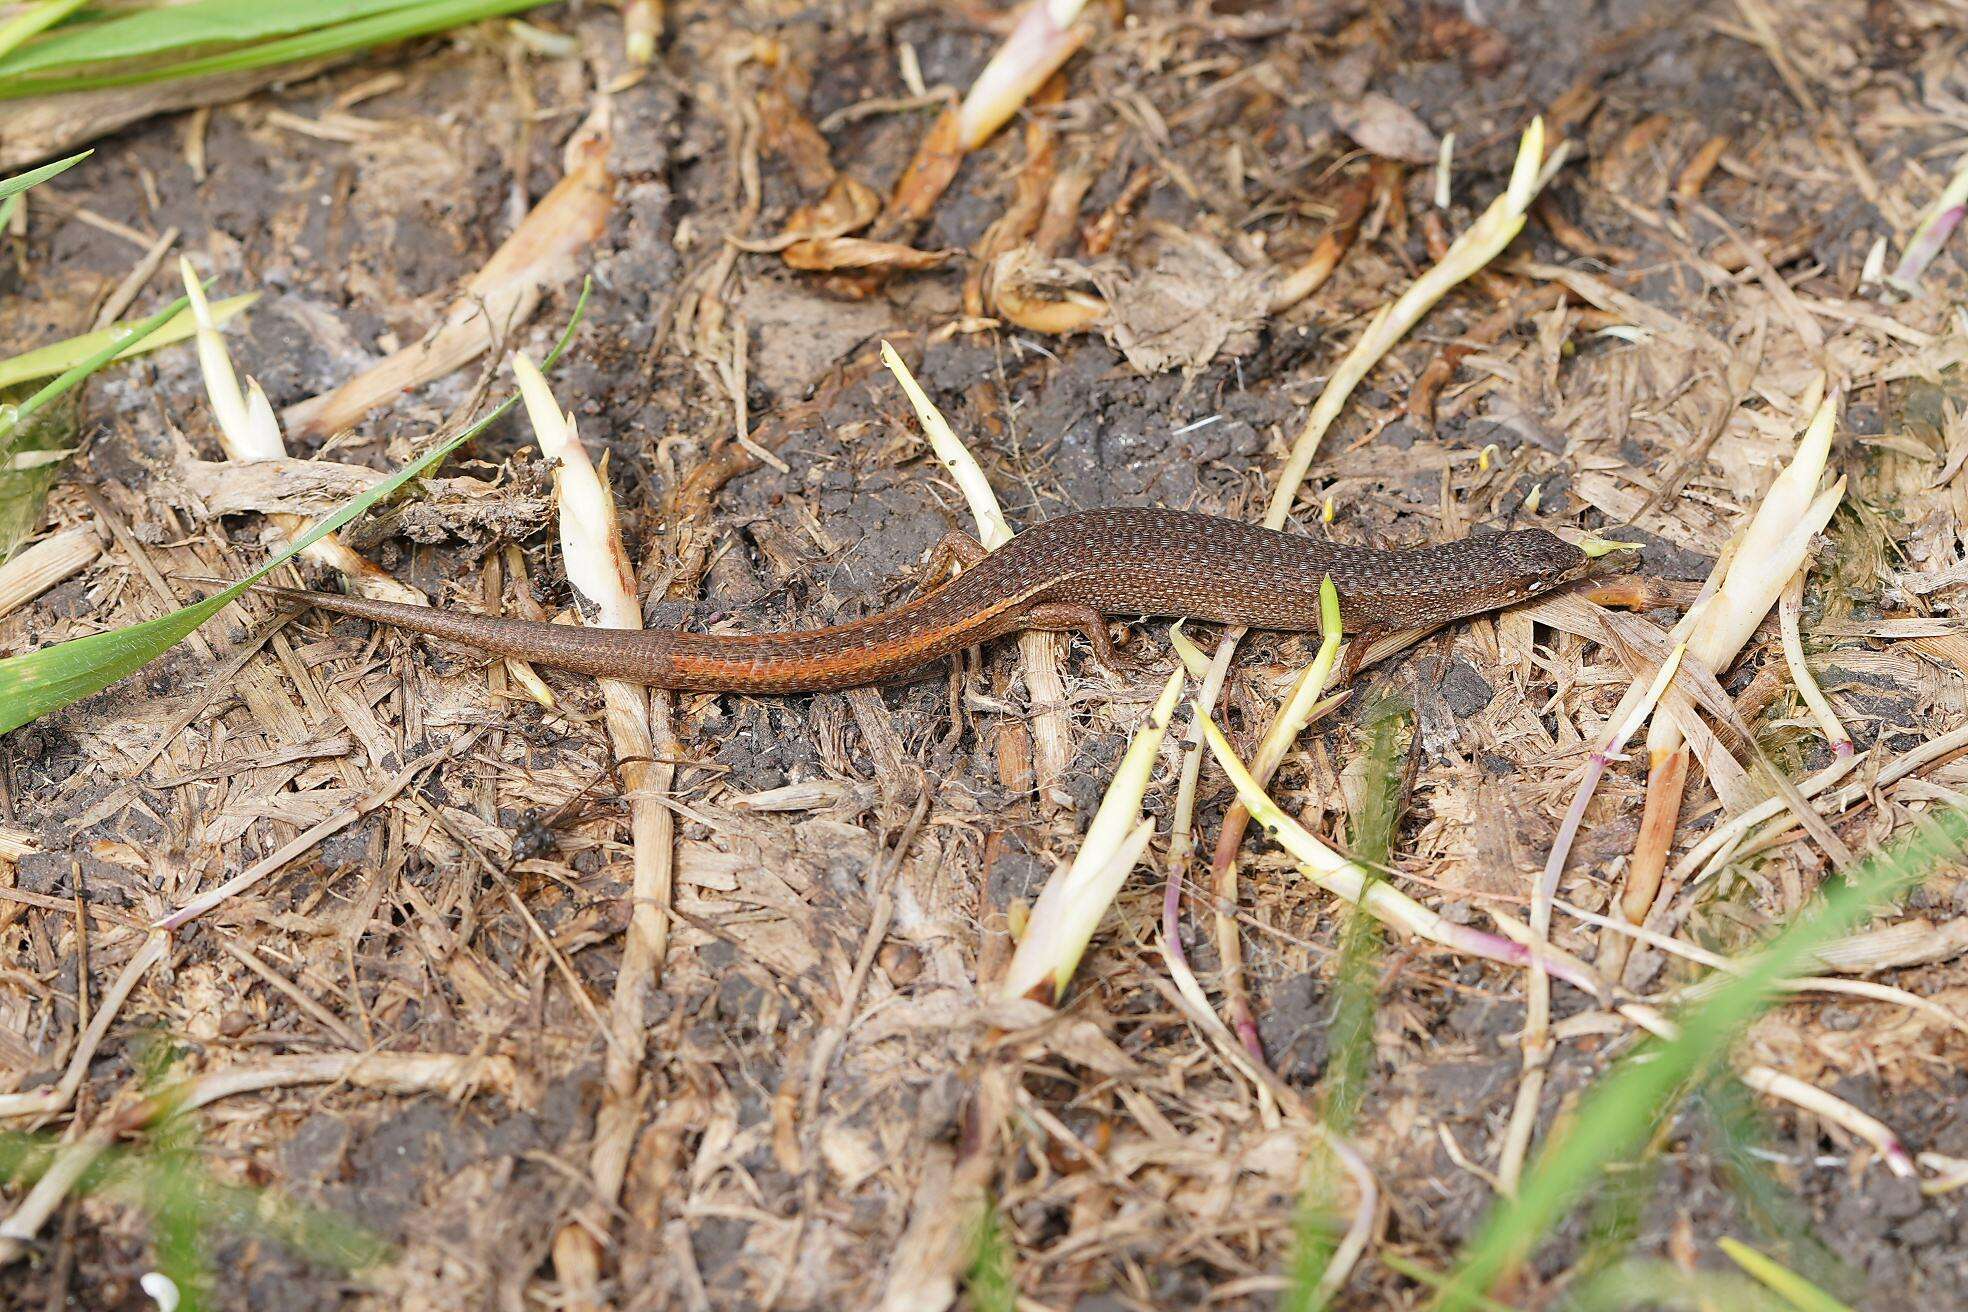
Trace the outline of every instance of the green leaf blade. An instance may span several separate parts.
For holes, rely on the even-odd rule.
[[[1809,1281],[1758,1250],[1731,1237],[1718,1239],[1718,1245],[1728,1257],[1751,1276],[1776,1293],[1798,1312],[1852,1312],[1851,1308]]]
[[[233,45],[290,35],[424,4],[429,0],[205,0],[201,3],[138,11],[100,21],[71,25],[0,60],[0,76],[11,76],[69,66],[147,59],[204,46]]]
[[[433,466],[505,413],[515,402],[511,398],[477,422],[356,497],[294,541],[249,576],[212,597],[153,620],[61,643],[49,648],[0,661],[0,735],[113,684],[152,661],[193,632],[259,580]]]
[[[0,389],[60,374],[115,342],[119,348],[110,360],[125,359],[191,338],[196,328],[190,312],[182,310],[142,340],[125,336],[141,325],[141,321],[123,321],[110,326],[0,360]],[[260,292],[249,292],[216,302],[211,306],[215,324],[222,325],[259,300]]]
[[[29,461],[28,457],[63,450],[73,439],[73,416],[49,409],[116,356],[138,347],[185,309],[189,301],[183,298],[133,327],[117,328],[103,335],[100,346],[26,399],[18,408],[0,410],[0,561],[6,560],[32,527],[47,491],[59,472],[59,461]],[[57,424],[64,417],[71,422]]]
[[[189,297],[180,297],[163,310],[118,335],[114,331],[99,349],[66,370],[27,399],[10,418],[0,419],[0,456],[7,452],[12,438],[35,414],[82,382],[117,356],[151,336],[189,306]]]
[[[483,432],[519,402],[515,394],[471,425],[343,505],[242,580],[213,596],[156,619],[0,660],[0,736],[111,685],[139,669],[189,635],[254,584],[329,533],[334,532],[440,462],[461,445]],[[541,367],[550,368],[566,350],[584,313],[591,287],[584,285],[567,328]]]
[[[130,66],[68,76],[0,73],[0,100],[68,93],[207,76],[309,61],[429,34],[489,18],[541,7],[550,0],[429,0],[415,7],[388,11],[342,23],[162,65],[130,61]]]
[[[10,52],[36,35],[60,22],[82,7],[89,0],[44,0],[39,6],[21,11],[0,25],[0,56]]]
[[[1671,1040],[1648,1040],[1599,1081],[1566,1131],[1542,1151],[1515,1198],[1500,1202],[1465,1252],[1454,1281],[1434,1306],[1452,1312],[1465,1310],[1508,1268],[1525,1257],[1609,1165],[1632,1158],[1665,1117],[1673,1115],[1690,1083],[1723,1057],[1732,1042],[1777,996],[1781,980],[1804,971],[1819,947],[1857,926],[1878,907],[1910,890],[1943,863],[1958,858],[1968,840],[1968,812],[1949,810],[1926,816],[1913,836],[1859,864],[1698,1006],[1677,1017],[1681,1032]]]
[[[80,410],[71,400],[43,410],[0,441],[0,563],[9,559],[37,522],[48,491],[60,475],[63,463],[77,445]]]
[[[89,149],[0,181],[0,199],[6,199],[54,177],[74,166],[94,153]]]

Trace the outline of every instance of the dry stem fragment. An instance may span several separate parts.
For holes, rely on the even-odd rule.
[[[569,141],[565,153],[565,173],[470,281],[434,330],[423,341],[397,351],[332,392],[288,407],[282,417],[297,436],[323,437],[357,423],[372,410],[409,389],[442,376],[502,343],[534,313],[548,288],[565,283],[580,273],[580,259],[604,230],[614,207],[614,180],[606,164],[612,143],[611,115],[604,100]]]

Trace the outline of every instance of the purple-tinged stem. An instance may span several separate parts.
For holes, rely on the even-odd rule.
[[[1931,264],[1968,211],[1968,206],[1956,204],[1942,209],[1915,235],[1890,277],[1892,282],[1906,289],[1916,289],[1926,269]]]

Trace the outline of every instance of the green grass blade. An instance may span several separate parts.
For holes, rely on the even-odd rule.
[[[1747,1222],[1782,1262],[1818,1285],[1857,1293],[1865,1288],[1864,1275],[1842,1260],[1815,1233],[1812,1213],[1806,1203],[1773,1172],[1758,1150],[1774,1152],[1777,1147],[1753,1096],[1732,1071],[1718,1070],[1699,1090],[1694,1106],[1700,1114],[1694,1125],[1704,1133],[1700,1149],[1716,1164],[1718,1175]]]
[[[197,629],[258,580],[325,535],[336,530],[435,465],[463,443],[480,434],[518,402],[515,394],[476,422],[344,505],[247,577],[210,598],[161,617],[124,628],[87,636],[0,661],[0,735],[112,684],[145,665]],[[542,366],[549,367],[564,353],[585,311],[589,288],[585,284],[567,329]]]
[[[1334,981],[1335,1007],[1329,1034],[1330,1057],[1325,1072],[1321,1117],[1340,1136],[1352,1135],[1372,1072],[1379,968],[1383,940],[1378,921],[1365,908],[1363,899],[1349,910],[1343,930]],[[1350,822],[1351,854],[1370,870],[1377,871],[1391,864],[1394,837],[1405,793],[1406,754],[1412,739],[1412,719],[1406,707],[1393,700],[1382,700],[1368,711],[1370,741],[1364,767],[1361,806]]]
[[[1437,1289],[1445,1288],[1449,1283],[1449,1276],[1393,1251],[1383,1251],[1378,1254],[1379,1262],[1389,1269],[1418,1283]],[[1472,1306],[1478,1312],[1519,1312],[1505,1304],[1480,1294],[1472,1296]]]
[[[1587,1283],[1600,1274],[1623,1265],[1644,1224],[1646,1203],[1659,1174],[1656,1158],[1643,1154],[1641,1162],[1629,1169],[1609,1173],[1591,1203],[1591,1210],[1584,1224],[1580,1255],[1571,1268],[1569,1279]]]
[[[75,154],[0,181],[0,199],[11,197],[60,174],[93,154],[93,150],[85,150]]]
[[[0,56],[12,52],[24,42],[69,16],[84,5],[88,0],[45,0],[41,4],[22,11],[0,25]]]
[[[1729,1272],[1703,1269],[1689,1272],[1665,1261],[1628,1261],[1585,1282],[1569,1294],[1561,1304],[1562,1312],[1633,1312],[1634,1308],[1675,1312],[1795,1312],[1770,1293],[1749,1280]],[[1500,1305],[1485,1299],[1479,1306],[1488,1311]]]
[[[0,361],[0,389],[62,373],[114,343],[119,346],[110,359],[124,359],[190,338],[197,327],[189,310],[179,312],[141,341],[122,336],[140,325],[127,321],[29,351]],[[217,302],[211,306],[215,323],[222,325],[255,302],[261,293],[249,292]]]
[[[1806,1279],[1755,1249],[1731,1237],[1721,1237],[1717,1244],[1726,1255],[1751,1276],[1777,1294],[1798,1312],[1852,1312],[1851,1308]]]
[[[285,36],[429,3],[425,0],[204,0],[198,3],[140,11],[68,28],[0,60],[0,77],[67,66],[154,58],[201,46],[232,45]]]
[[[222,1182],[201,1166],[194,1137],[191,1153],[174,1153],[161,1141],[114,1146],[97,1158],[74,1183],[77,1195],[108,1194],[134,1202],[151,1215],[194,1213],[202,1230],[221,1229],[240,1236],[267,1236],[311,1262],[355,1273],[392,1260],[392,1250],[383,1238],[339,1214],[292,1202],[272,1191]],[[48,1135],[0,1129],[0,1181],[21,1188],[40,1178],[52,1166],[61,1144]],[[157,1130],[167,1138],[176,1132],[168,1121],[186,1119],[171,1115]],[[179,1236],[158,1234],[160,1251],[175,1243]]]
[[[150,1125],[149,1150],[143,1157],[146,1178],[142,1188],[143,1205],[150,1215],[158,1269],[174,1283],[181,1296],[177,1312],[202,1312],[213,1284],[210,1263],[207,1212],[201,1200],[204,1172],[200,1169],[198,1121],[180,1112],[168,1089],[159,1093],[166,1112]],[[155,1090],[166,1076],[161,1068],[145,1081]],[[153,1052],[169,1052],[169,1044],[158,1042],[149,1045]],[[161,1066],[161,1060],[144,1063]]]
[[[163,310],[109,340],[93,353],[66,370],[23,402],[11,415],[0,414],[0,456],[7,452],[11,438],[42,409],[77,385],[132,345],[147,339],[188,306],[188,298],[181,297]]]
[[[1950,810],[1929,818],[1913,836],[1851,870],[1721,988],[1678,1018],[1681,1028],[1676,1039],[1644,1043],[1595,1087],[1569,1129],[1545,1148],[1515,1199],[1500,1202],[1466,1252],[1455,1280],[1435,1306],[1459,1312],[1550,1231],[1608,1164],[1631,1157],[1664,1118],[1672,1115],[1688,1085],[1723,1055],[1736,1036],[1772,1002],[1778,980],[1805,971],[1818,947],[1855,927],[1880,904],[1913,888],[1943,861],[1957,855],[1968,838],[1968,813]]]
[[[969,1307],[975,1312],[1016,1312],[1017,1290],[1012,1274],[1010,1250],[1004,1238],[996,1204],[988,1201],[978,1216],[966,1279]]]
[[[0,99],[14,99],[236,72],[327,57],[424,35],[481,20],[543,6],[549,0],[435,0],[418,8],[394,11],[179,62],[68,76],[13,76],[0,78]]]
[[[1351,1136],[1372,1070],[1380,954],[1383,943],[1378,920],[1364,908],[1364,898],[1349,911],[1342,935],[1335,979],[1335,1010],[1329,1040],[1332,1055],[1326,1070],[1323,1118],[1341,1136]],[[1350,822],[1350,853],[1371,871],[1391,865],[1394,841],[1406,792],[1407,755],[1413,740],[1414,720],[1408,707],[1392,698],[1379,700],[1367,713],[1370,741],[1364,767],[1361,806]]]
[[[1372,1072],[1379,964],[1384,940],[1378,923],[1361,900],[1349,910],[1342,932],[1333,988],[1334,1002],[1320,1113],[1325,1124],[1342,1139],[1352,1135]],[[1405,704],[1383,698],[1368,710],[1370,742],[1364,764],[1361,806],[1350,822],[1350,853],[1372,871],[1389,865],[1405,792],[1407,751],[1412,739],[1412,718]],[[1296,1212],[1293,1254],[1289,1262],[1290,1284],[1279,1305],[1283,1312],[1314,1312],[1323,1305],[1319,1286],[1337,1248],[1329,1201],[1340,1194],[1342,1174],[1329,1151],[1314,1156]]]
[[[439,445],[329,516],[251,575],[210,598],[149,621],[77,639],[0,662],[0,735],[119,681],[176,645],[259,579],[315,541],[338,528],[432,466],[482,428],[478,425]]]
[[[98,348],[15,407],[0,406],[0,561],[6,560],[29,531],[60,468],[59,461],[26,464],[30,457],[67,450],[73,444],[75,415],[50,409],[83,381],[117,355],[149,339],[188,303],[183,299],[131,328],[117,329],[104,336]]]
[[[0,456],[0,562],[7,560],[31,532],[40,515],[47,493],[59,476],[66,459],[77,445],[80,410],[72,396],[38,412],[28,423],[15,429]]]

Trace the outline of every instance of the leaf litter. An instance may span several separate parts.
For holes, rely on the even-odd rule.
[[[860,333],[807,378],[758,382],[845,294],[888,307],[893,344],[975,454],[1013,524],[1122,498],[1260,514],[1289,442],[1343,351],[1429,260],[1425,226],[1441,132],[1456,131],[1450,233],[1501,187],[1527,98],[1590,162],[1558,173],[1506,257],[1448,297],[1357,391],[1312,461],[1299,525],[1350,542],[1423,542],[1509,521],[1638,528],[1656,642],[1686,603],[1657,580],[1703,577],[1791,453],[1827,374],[1847,395],[1833,466],[1850,480],[1797,612],[1801,657],[1856,747],[1851,773],[1810,792],[1841,841],[1860,852],[1964,792],[1961,532],[1959,240],[1929,257],[1912,296],[1860,285],[1875,240],[1904,251],[1950,180],[1960,90],[1941,58],[1956,19],[1912,6],[1875,31],[1850,7],[1763,0],[1740,15],[1613,28],[1527,9],[1480,31],[1395,32],[1337,10],[1313,28],[1152,5],[1074,54],[1045,131],[1098,166],[1047,242],[1099,313],[1047,335],[964,312],[964,256],[1008,204],[1031,137],[1016,123],[967,151],[933,203],[889,200],[941,107],[913,108],[894,52],[907,46],[927,88],[968,86],[1001,36],[954,12],[775,27],[771,55],[722,10],[670,5],[659,76],[610,80],[612,210],[584,239],[604,294],[554,387],[607,465],[652,622],[748,628],[835,620],[872,607],[965,510]],[[270,613],[249,600],[155,667],[9,738],[1,823],[0,1097],[56,1088],[162,912],[264,862],[269,875],[132,979],[96,1047],[116,1057],[154,1023],[191,1044],[183,1071],[214,1096],[205,1133],[238,1174],[380,1223],[398,1255],[345,1305],[467,1307],[588,1286],[681,1306],[921,1306],[960,1284],[969,1232],[942,1228],[951,1198],[992,1198],[1012,1280],[1047,1306],[1103,1290],[1149,1305],[1259,1304],[1286,1269],[1309,1142],[1300,1114],[1189,1012],[1152,946],[1161,890],[1136,874],[1094,934],[1061,1014],[987,1006],[1046,870],[1071,854],[1156,687],[1118,683],[1053,638],[1041,656],[995,649],[905,688],[793,701],[677,697],[659,804],[675,818],[675,892],[660,986],[638,996],[616,988],[635,893],[625,785],[593,687],[547,672],[552,711],[476,654]],[[168,121],[110,142],[138,171],[69,174],[30,235],[83,209],[126,226],[181,225],[216,295],[272,284],[227,342],[286,411],[412,345],[512,230],[512,179],[543,195],[589,103],[576,61],[500,46],[427,47],[366,110],[425,125],[522,88],[550,113],[519,135],[457,129],[459,204],[392,201],[393,244],[329,141],[278,138],[315,182],[270,165],[268,108],[315,114],[364,89],[365,64],[215,114],[200,185]],[[1388,880],[1450,926],[1527,913],[1536,872],[1647,637],[1569,598],[1467,624],[1362,677],[1408,693],[1427,732]],[[53,486],[41,535],[86,546],[0,625],[9,653],[151,617],[192,597],[183,575],[238,577],[259,560],[257,513],[314,515],[403,456],[403,434],[471,405],[483,381],[469,369],[428,380],[327,442],[312,484],[181,462],[219,453],[187,353],[161,352],[93,385],[77,436],[79,477]],[[1337,1305],[1383,1307],[1412,1287],[1374,1249],[1444,1271],[1486,1206],[1516,1085],[1525,973],[1401,945],[1390,950],[1354,1144],[1390,1210]],[[444,602],[571,618],[537,462],[502,425],[434,480],[413,534],[403,505],[351,541]],[[1831,869],[1721,726],[1691,775],[1652,931],[1727,954],[1794,916]],[[1927,1011],[1875,996],[1809,994],[1757,1020],[1738,1058],[1870,1113],[1946,1183],[1961,1036]],[[1780,1178],[1809,1208],[1819,1239],[1873,1286],[1941,1304],[1964,1291],[1945,1253],[1964,1195],[1901,1196],[1854,1123],[1770,1099]],[[1248,840],[1234,922],[1262,1045],[1287,1089],[1309,1090],[1342,916],[1265,841]],[[1959,1013],[1966,999],[1951,870],[1822,959]],[[1641,767],[1613,762],[1556,894],[1552,948],[1595,962],[1619,914],[1617,875],[1640,830]],[[1783,616],[1771,613],[1718,687],[1800,787],[1836,760],[1786,672]],[[1274,776],[1276,800],[1313,834],[1341,835],[1366,723],[1350,704],[1316,720]],[[82,286],[120,281],[135,243],[69,244],[0,318],[21,348],[88,329]],[[1558,988],[1538,1141],[1632,1030],[1578,993]],[[1337,224],[1339,186],[1367,179],[1361,146],[1412,166],[1371,197],[1322,285],[1277,316],[1262,289]],[[1789,1261],[1715,1188],[1649,1202],[1636,1247],[1719,1270],[1724,1254],[1684,1246],[1677,1218]],[[1228,676],[1222,723],[1247,752],[1312,646],[1259,637]],[[39,1228],[80,1289],[105,1289],[142,1218],[90,1208],[78,1229]],[[772,92],[825,133],[828,169],[764,149]],[[1183,944],[1206,1000],[1226,996],[1204,899],[1190,886]],[[632,1097],[607,1069],[622,999],[635,997],[648,1042]],[[1621,977],[1665,996],[1697,972],[1638,939]],[[72,1113],[86,1134],[124,1089],[114,1065],[92,1065]],[[506,313],[472,345],[541,350],[551,329]],[[305,1254],[240,1255],[259,1278],[319,1287]],[[838,247],[795,267],[764,245],[887,242],[878,264]],[[1767,807],[1725,857],[1677,867],[1707,836]],[[997,1107],[1007,1128],[986,1157],[966,1152],[968,1117]],[[361,1079],[352,1043],[431,1066]],[[1407,410],[1413,383],[1448,358],[1426,429]],[[1147,814],[1173,796],[1181,732],[1164,744]],[[266,213],[263,232],[206,216],[213,198]],[[1209,831],[1231,796],[1213,770],[1197,786]],[[753,322],[739,309],[763,293],[809,312]],[[1654,115],[1660,77],[1706,99]],[[340,339],[291,332],[325,315],[349,320]],[[817,1090],[809,1055],[839,1034]],[[938,784],[913,825],[917,771]]]

